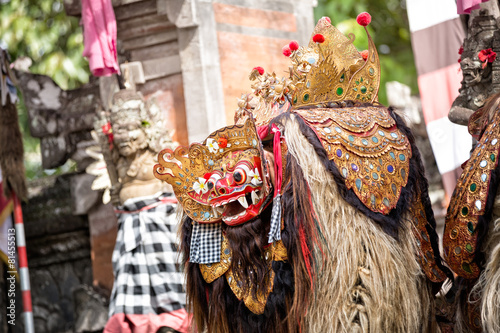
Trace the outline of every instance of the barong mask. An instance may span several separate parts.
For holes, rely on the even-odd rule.
[[[361,54],[352,43],[354,36],[346,37],[332,25],[328,17],[319,20],[308,47],[301,47],[294,41],[283,48],[283,54],[290,57],[289,77],[281,78],[256,66],[250,73],[252,93],[243,95],[239,101],[235,116],[235,125],[223,128],[211,134],[203,143],[161,152],[154,170],[155,176],[170,183],[187,217],[182,220],[182,249],[186,266],[188,295],[193,305],[193,320],[200,331],[216,332],[243,331],[247,330],[268,332],[299,331],[304,318],[313,309],[309,304],[335,289],[343,290],[337,295],[346,295],[353,290],[341,278],[335,283],[321,279],[328,268],[324,263],[331,262],[333,271],[350,275],[352,265],[337,265],[337,258],[346,258],[346,247],[338,246],[337,235],[352,235],[343,239],[347,243],[353,240],[363,259],[373,254],[380,258],[377,244],[398,245],[398,231],[403,235],[411,231],[402,227],[408,216],[412,218],[411,230],[419,246],[418,260],[429,280],[440,283],[445,277],[434,255],[438,238],[422,201],[427,194],[426,183],[413,175],[423,173],[408,129],[393,111],[379,105],[377,97],[380,83],[380,66],[376,48],[367,30],[369,48]],[[349,219],[359,219],[361,225],[370,226],[369,235],[382,235],[379,239],[358,231],[363,229],[342,224],[348,205],[352,206]],[[358,23],[366,28],[371,18],[365,13],[357,18]],[[271,169],[265,158],[261,140],[272,154]],[[268,170],[274,170],[271,184]],[[263,210],[272,200],[272,209]],[[372,222],[378,224],[381,229],[371,227]],[[408,247],[410,258],[414,255],[412,248]]]
[[[169,183],[173,187],[175,194],[188,216],[199,223],[213,223],[222,221],[228,225],[233,226],[241,224],[250,220],[259,215],[269,201],[269,196],[271,189],[267,165],[265,160],[261,143],[253,120],[249,118],[244,124],[227,127],[214,132],[201,144],[195,143],[188,148],[179,146],[175,151],[168,149],[161,151],[158,158],[159,162],[154,168],[154,173],[156,177]]]

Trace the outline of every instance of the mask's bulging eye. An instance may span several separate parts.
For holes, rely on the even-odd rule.
[[[208,180],[207,182],[207,186],[208,190],[212,190],[214,188],[217,181],[222,178],[221,175],[216,172],[214,172]]]
[[[241,168],[237,168],[234,172],[233,174],[233,178],[236,185],[240,185],[246,182],[247,178],[247,175],[245,171]]]

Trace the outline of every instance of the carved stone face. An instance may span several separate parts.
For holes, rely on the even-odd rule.
[[[266,199],[264,188],[264,179],[259,151],[255,149],[232,152],[221,159],[218,165],[210,175],[207,181],[208,193],[208,202],[221,216],[223,222],[231,226],[238,225],[248,221],[260,214],[265,205]]]
[[[461,63],[461,67],[463,72],[463,79],[467,87],[475,85],[481,82],[482,77],[486,75],[485,69],[482,69],[482,63],[476,58],[470,58],[468,57],[463,59]]]
[[[123,156],[129,156],[135,153],[139,150],[146,148],[148,144],[146,136],[139,119],[130,120],[126,118],[121,120],[116,120],[112,125],[114,138],[113,141],[119,152]]]

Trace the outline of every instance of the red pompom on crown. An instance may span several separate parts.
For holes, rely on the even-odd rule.
[[[290,56],[292,52],[289,45],[285,45],[282,49],[283,56],[284,55],[288,57]]]
[[[331,19],[329,17],[325,16],[320,19],[326,20],[330,25],[331,23]]]
[[[260,75],[263,75],[264,73],[264,69],[261,67],[254,67],[253,70],[257,70]]]
[[[365,27],[370,24],[371,20],[371,16],[369,13],[365,12],[361,13],[357,16],[357,20],[356,18],[358,24]]]
[[[321,34],[317,34],[313,36],[313,41],[317,43],[323,43],[325,41],[325,37]]]
[[[364,50],[360,52],[361,55],[363,59],[364,60],[366,61],[368,57],[369,53],[369,51],[368,50]]]
[[[291,51],[296,51],[299,47],[299,45],[297,41],[292,41],[289,43],[289,47]]]

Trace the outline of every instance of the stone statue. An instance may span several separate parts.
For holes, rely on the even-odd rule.
[[[112,205],[117,206],[123,205],[127,199],[155,194],[161,192],[171,192],[169,186],[160,182],[153,176],[152,171],[157,155],[160,150],[161,145],[174,145],[162,119],[160,109],[152,102],[146,103],[140,94],[132,90],[122,90],[113,95],[113,104],[108,116],[102,115],[101,119],[97,120],[95,126],[100,147],[95,147],[86,152],[100,160],[88,168],[86,172],[99,176],[103,176],[103,165],[107,168],[109,180],[104,181],[98,178],[94,183],[93,189],[98,190],[110,188]],[[101,151],[103,158],[97,154],[96,149]],[[109,201],[105,195],[104,202]]]
[[[500,92],[500,59],[496,59],[496,54],[500,53],[500,33],[498,23],[494,16],[490,15],[487,9],[478,11],[478,15],[472,18],[469,26],[468,37],[464,39],[463,47],[459,52],[461,55],[460,62],[463,75],[462,85],[459,91],[460,93],[453,103],[449,114],[449,118],[452,122],[463,125],[467,125],[468,118],[474,111],[484,106],[487,97],[497,92]]]
[[[159,192],[172,192],[154,177],[152,171],[158,153],[162,144],[173,144],[163,123],[160,119],[161,115],[159,109],[155,104],[147,105],[138,93],[127,90],[123,90],[115,94],[110,116],[113,136],[114,154],[113,158],[115,163],[119,182],[119,186],[112,191],[113,196],[118,195],[119,201],[122,205],[128,199],[148,195],[152,195]]]
[[[110,198],[118,218],[118,232],[112,257],[113,271],[115,279],[110,299],[109,316],[104,332],[161,332],[167,329],[173,332],[187,332],[189,319],[185,307],[184,277],[178,261],[179,255],[177,251],[177,224],[175,210],[177,203],[171,187],[155,178],[152,170],[161,147],[174,145],[164,124],[160,110],[154,103],[144,101],[142,95],[132,90],[125,89],[115,93],[109,115],[101,118],[96,124],[102,156],[101,160],[93,164],[87,172],[98,175],[105,162],[109,179],[101,173],[92,185],[94,189],[110,188]]]

